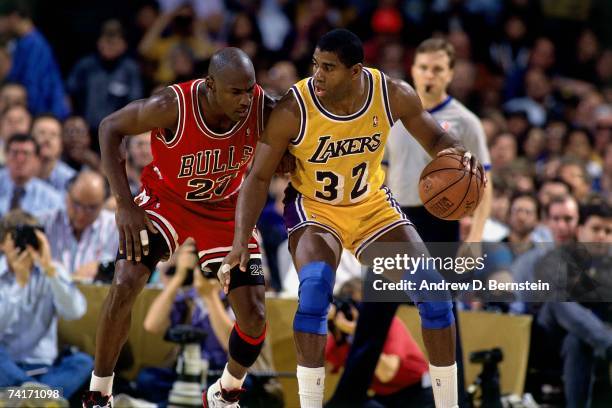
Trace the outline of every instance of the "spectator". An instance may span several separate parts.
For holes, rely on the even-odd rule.
[[[103,23],[97,43],[97,53],[85,57],[77,62],[67,80],[67,88],[74,102],[76,111],[83,115],[91,129],[96,129],[103,118],[134,100],[142,97],[143,93],[139,69],[135,61],[127,55],[127,44],[121,24],[116,20],[109,20]]]
[[[5,163],[6,158],[4,156],[5,145],[10,136],[18,133],[23,134],[28,134],[30,130],[32,119],[30,114],[26,108],[22,105],[13,105],[15,106],[10,106],[5,109],[0,116],[0,165],[6,164]]]
[[[63,137],[64,153],[64,161],[74,169],[78,171],[84,168],[99,170],[101,162],[100,156],[91,147],[91,137],[89,129],[84,118],[80,116],[70,116],[64,123]]]
[[[245,51],[251,59],[255,59],[260,49],[262,42],[261,33],[257,24],[257,19],[253,15],[246,12],[241,12],[236,15],[230,27],[227,42],[229,46],[238,47]]]
[[[57,328],[58,317],[70,320],[78,319],[84,315],[86,310],[86,301],[84,297],[72,283],[69,275],[61,265],[52,258],[47,237],[39,229],[35,231],[38,250],[33,246],[22,248],[16,243],[21,241],[17,228],[25,225],[32,227],[37,225],[36,219],[18,209],[7,214],[0,222],[0,240],[3,254],[0,258],[0,387],[18,386],[25,382],[39,382],[54,388],[62,389],[64,397],[69,399],[88,379],[93,368],[93,358],[83,353],[74,353],[58,357]]]
[[[127,149],[127,154],[126,171],[131,192],[133,196],[137,196],[141,189],[141,174],[144,167],[150,163],[153,159],[150,142],[150,133],[148,132],[130,138],[126,138]]]
[[[547,109],[552,109],[554,104],[552,96],[552,84],[550,78],[540,69],[533,68],[528,70],[525,76],[525,85],[526,93],[525,97],[521,97],[512,99],[505,104],[505,109],[511,112],[521,111],[526,112],[529,123],[534,126],[542,126],[546,123],[547,117]]]
[[[217,47],[211,40],[203,25],[195,23],[193,8],[189,5],[183,5],[171,11],[163,13],[149,29],[142,39],[138,47],[139,53],[146,58],[159,63],[155,78],[159,84],[174,82],[175,78],[170,65],[171,60],[170,56],[176,46],[185,45],[191,50],[196,60],[206,60],[213,54]],[[166,38],[161,35],[167,28],[171,32]]]
[[[586,128],[576,127],[569,132],[565,149],[565,155],[576,158],[585,163],[587,172],[592,179],[598,177],[601,172],[601,166],[594,151],[594,137],[590,131]]]
[[[20,209],[36,215],[48,210],[62,207],[62,197],[55,189],[36,177],[39,171],[40,163],[39,159],[40,149],[35,139],[28,135],[22,134],[17,134],[10,137],[6,145],[6,168],[0,171],[0,215],[6,214],[9,210]]]
[[[553,241],[546,244],[544,243],[537,245],[532,249],[515,259],[510,269],[514,282],[525,282],[523,281],[535,282],[535,277],[536,265],[543,256],[551,249],[553,243],[560,244],[564,244],[574,242],[579,216],[579,205],[575,198],[570,195],[553,198],[545,209],[545,220],[546,226],[550,229]],[[522,301],[526,298],[526,293],[517,293],[517,298],[519,301],[510,306],[512,311],[522,313],[526,312],[537,313],[537,305],[529,305],[529,311],[527,305]]]
[[[563,160],[562,161],[558,171],[559,177],[572,187],[572,193],[579,202],[582,202],[586,200],[591,191],[591,185],[592,183],[591,178],[586,169],[582,161],[570,157]]]
[[[605,150],[603,161],[603,169],[601,177],[599,180],[600,189],[604,194],[610,203],[612,204],[612,144],[609,144]]]
[[[8,80],[21,83],[26,87],[28,98],[28,107],[34,115],[49,112],[63,120],[68,116],[69,112],[61,75],[51,48],[44,36],[37,30],[32,21],[29,8],[24,0],[4,0],[0,9],[0,35],[7,35],[15,37],[15,46],[12,56],[12,63],[11,70],[8,75]]]
[[[536,197],[527,193],[518,193],[511,200],[508,224],[510,228],[509,234],[501,241],[510,244],[510,249],[515,257],[529,250],[533,247],[533,239],[532,235],[538,223],[539,213],[539,204]]]
[[[494,138],[490,146],[490,151],[492,168],[495,172],[505,168],[517,158],[517,144],[516,139],[511,133],[501,133]]]
[[[40,169],[38,177],[45,181],[58,191],[62,193],[66,191],[68,181],[76,174],[75,170],[60,160],[63,148],[62,139],[62,125],[60,121],[52,115],[41,115],[34,119],[31,134],[40,146]]]
[[[11,69],[12,61],[11,57],[8,51],[7,47],[0,43],[0,82],[3,82],[6,78]]]
[[[429,377],[427,363],[422,352],[406,327],[398,317],[394,317],[387,334],[386,339],[372,378],[371,388],[374,393],[373,400],[385,407],[416,407],[421,408],[434,407],[433,395],[429,386],[425,386]],[[328,313],[328,323],[330,327],[325,350],[326,369],[334,373],[338,372],[344,365],[351,346],[351,340],[356,328],[361,291],[361,280],[353,279],[345,283],[340,290],[340,295],[332,305]],[[342,303],[346,306],[339,310],[335,306]],[[351,285],[360,287],[350,291]]]
[[[609,306],[595,303],[577,303],[609,300],[611,295],[610,272],[612,265],[609,255],[609,249],[612,242],[612,210],[604,203],[590,203],[580,207],[580,217],[576,231],[577,243],[571,243],[558,248],[544,256],[536,266],[535,278],[551,284],[552,288],[537,315],[536,331],[549,354],[552,350],[555,356],[561,355],[565,399],[566,406],[571,408],[589,406],[593,384],[593,369],[596,356],[612,361],[612,328],[608,327],[597,314],[598,310],[603,312],[600,316],[609,318]]]
[[[595,153],[601,158],[603,157],[606,147],[612,143],[612,105],[603,105],[596,109],[595,116],[596,120],[595,121],[594,137],[595,141]]]
[[[83,280],[90,281],[95,279],[100,264],[114,261],[118,248],[119,240],[113,213],[102,209],[106,196],[106,188],[105,181],[102,175],[92,170],[84,170],[70,180],[67,188],[66,207],[40,215],[41,223],[51,241],[51,249],[54,259],[62,263],[67,272],[76,280]]]
[[[24,86],[19,83],[15,82],[4,82],[0,88],[0,112],[4,112],[6,108],[16,105],[21,105],[27,108],[27,92]]]
[[[274,97],[282,97],[289,89],[289,88],[299,80],[296,67],[291,61],[280,61],[273,65],[270,69],[268,73],[269,86],[267,89]]]

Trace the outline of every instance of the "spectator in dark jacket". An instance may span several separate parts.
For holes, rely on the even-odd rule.
[[[122,107],[131,101],[142,97],[142,87],[139,69],[137,63],[126,54],[127,44],[121,25],[117,20],[109,20],[103,24],[97,44],[97,53],[85,57],[78,61],[67,80],[67,87],[75,106],[75,110],[84,116],[90,128],[95,130],[103,118]]]

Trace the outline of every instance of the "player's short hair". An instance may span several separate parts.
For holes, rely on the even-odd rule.
[[[416,49],[415,54],[428,53],[440,51],[444,51],[447,55],[449,59],[449,66],[452,70],[454,67],[456,59],[456,53],[454,47],[450,42],[443,38],[430,38],[420,43]]]
[[[322,51],[331,52],[337,55],[339,60],[347,67],[351,67],[356,64],[363,63],[364,57],[363,44],[357,35],[346,29],[335,29],[328,32],[321,37],[317,44],[317,48]]]

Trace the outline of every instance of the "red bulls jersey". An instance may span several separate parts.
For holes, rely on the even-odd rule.
[[[197,212],[207,203],[223,201],[236,194],[242,182],[249,164],[254,154],[254,150],[263,126],[264,92],[257,84],[254,89],[253,99],[247,117],[234,125],[232,129],[222,134],[216,133],[209,128],[204,119],[205,113],[198,97],[199,88],[206,86],[204,80],[199,79],[170,86],[177,96],[178,104],[178,120],[176,132],[172,135],[163,129],[154,129],[151,134],[151,146],[154,159],[143,171],[142,176],[143,187],[153,194],[179,202],[188,209]]]

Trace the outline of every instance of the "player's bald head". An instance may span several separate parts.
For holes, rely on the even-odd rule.
[[[211,57],[208,71],[208,75],[215,80],[226,81],[232,81],[241,78],[241,79],[246,77],[254,79],[255,77],[255,71],[252,62],[246,53],[239,48],[231,47],[227,47],[218,51]]]

